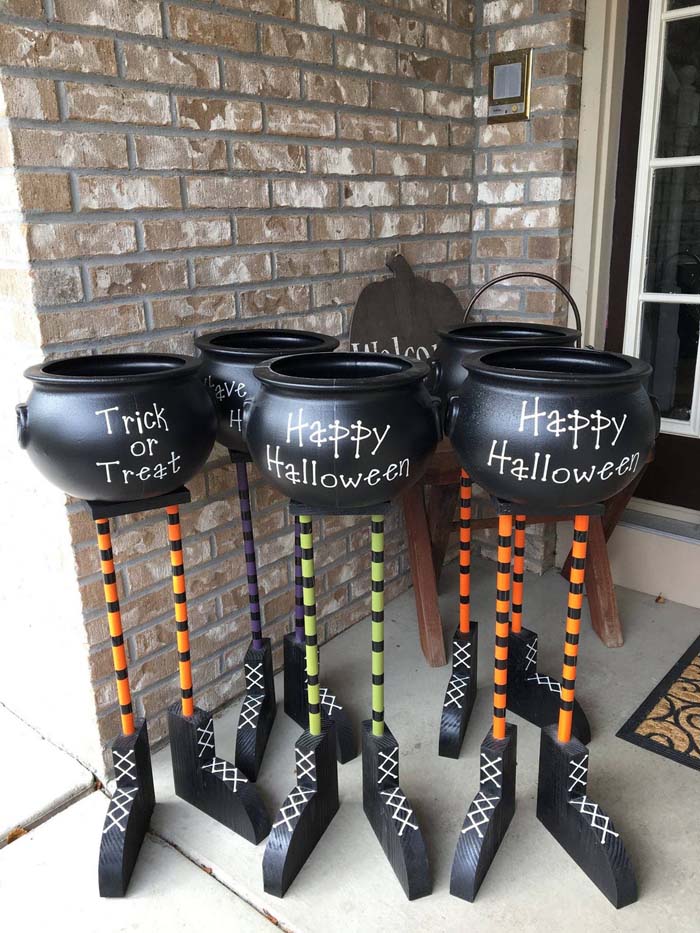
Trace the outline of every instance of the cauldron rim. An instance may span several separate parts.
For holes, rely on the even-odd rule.
[[[638,382],[651,374],[652,368],[650,364],[638,358],[603,350],[542,346],[519,346],[502,349],[476,351],[460,363],[468,373],[519,383],[535,383],[543,386],[556,385],[586,386],[619,385]],[[536,368],[536,364],[548,363],[556,369]],[[531,364],[527,369],[523,365],[523,359]]]
[[[537,345],[540,338],[546,335],[549,345],[555,345],[556,338],[560,337],[562,344],[579,339],[581,335],[579,330],[563,326],[531,322],[506,322],[494,321],[465,323],[446,330],[437,330],[438,335],[449,343],[460,344],[465,341],[483,344],[485,350],[492,345],[500,346],[505,342],[513,346]]]
[[[338,339],[332,336],[313,331],[289,328],[229,328],[198,336],[195,340],[195,346],[209,355],[230,361],[256,359],[261,361],[278,357],[280,355],[295,355],[311,352],[332,352],[339,344]],[[260,337],[269,339],[268,347],[260,347],[240,345],[236,346],[226,345],[225,340],[240,340],[242,344]],[[296,341],[306,341],[306,345],[298,346],[289,346]]]
[[[282,356],[267,361],[255,367],[254,376],[264,385],[280,389],[301,390],[311,393],[346,392],[361,393],[386,388],[393,388],[423,381],[431,373],[427,363],[403,356],[393,354],[369,353],[343,351],[334,354],[311,353]],[[378,375],[359,374],[355,376],[314,376],[306,374],[298,375],[284,371],[304,364],[341,370],[358,368],[362,363],[371,363],[376,369],[384,365],[388,370]]]
[[[98,387],[171,381],[195,374],[201,368],[202,360],[186,354],[146,353],[110,353],[67,357],[48,361],[29,367],[24,373],[25,378],[44,387]]]

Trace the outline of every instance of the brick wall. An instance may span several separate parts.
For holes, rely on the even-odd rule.
[[[473,139],[471,5],[463,0],[406,0],[354,3],[341,0],[224,0],[220,3],[131,0],[7,0],[0,8],[0,63],[4,108],[0,203],[11,241],[2,267],[2,296],[10,302],[16,341],[30,328],[34,358],[115,349],[192,350],[192,332],[218,328],[224,323],[299,326],[344,335],[349,313],[364,283],[383,274],[386,256],[400,248],[423,274],[451,283],[463,299],[467,294]],[[232,469],[218,447],[206,471],[191,484],[194,503],[183,510],[196,694],[201,705],[217,708],[242,690],[241,660],[248,640],[244,569]],[[176,697],[176,661],[163,516],[148,514],[115,521],[115,549],[137,712],[148,714],[153,741],[165,736],[164,710]],[[369,560],[367,532],[353,520],[335,519],[318,522],[319,610],[323,638],[335,634],[367,614]],[[102,739],[119,731],[93,526],[80,503],[70,502],[67,511]],[[291,541],[284,504],[256,479],[253,490],[265,627],[277,644],[290,625],[292,608]],[[406,561],[399,534],[388,533],[388,598],[407,586]],[[16,311],[18,293],[32,313]],[[30,561],[23,572],[33,581]]]
[[[474,72],[474,198],[471,267],[471,281],[476,287],[501,274],[524,270],[547,273],[568,285],[573,231],[575,178],[583,49],[585,0],[490,0],[477,4],[473,36]],[[488,78],[488,57],[491,53],[533,47],[531,121],[488,125],[486,121]],[[474,313],[474,319],[528,320],[549,323],[566,323],[567,304],[551,287],[539,285],[536,280],[519,279],[486,291]],[[555,525],[528,527],[527,567],[540,572],[554,564]],[[478,536],[487,555],[495,556],[495,532]],[[476,507],[484,514],[488,510],[483,500]]]

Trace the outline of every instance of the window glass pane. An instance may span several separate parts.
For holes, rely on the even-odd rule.
[[[640,357],[648,361],[654,368],[649,387],[650,393],[656,397],[663,416],[674,420],[690,421],[697,355],[700,318],[700,305],[658,304],[645,304],[643,311]]]
[[[659,169],[654,172],[651,215],[649,229],[645,290],[650,292],[700,294],[700,166],[694,167]]]
[[[662,157],[696,155],[700,153],[699,113],[700,109],[700,17],[667,22],[661,103],[657,147],[657,156]]]
[[[689,7],[694,6],[699,4],[699,0],[668,0],[667,5],[667,10],[673,10],[684,9]]]

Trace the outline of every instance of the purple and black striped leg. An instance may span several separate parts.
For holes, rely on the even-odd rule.
[[[238,721],[236,739],[235,764],[252,782],[257,778],[276,713],[276,703],[271,644],[270,639],[262,636],[261,618],[254,537],[246,461],[238,453],[230,452],[231,459],[235,463],[243,536],[250,612],[251,642],[244,659],[246,690]]]
[[[298,516],[294,516],[294,570],[295,588],[294,631],[284,635],[284,709],[286,714],[302,728],[306,728],[308,721],[308,708],[304,624],[303,583],[301,564],[301,528]],[[321,711],[324,718],[335,721],[336,751],[337,762],[343,764],[355,758],[357,754],[355,738],[352,724],[343,706],[339,704],[338,699],[326,686],[320,686]]]

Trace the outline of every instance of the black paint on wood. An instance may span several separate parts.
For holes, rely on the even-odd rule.
[[[246,689],[239,717],[236,736],[235,764],[249,780],[256,781],[276,714],[276,700],[270,638],[263,638],[263,649],[255,649],[251,642],[244,659]]]
[[[561,687],[559,681],[544,674],[538,673],[537,666],[538,637],[536,633],[523,627],[520,632],[511,632],[509,637],[507,709],[541,728],[551,725],[558,721]],[[573,732],[580,741],[586,744],[590,741],[591,735],[590,726],[585,713],[577,700],[574,700],[573,721]]]
[[[412,900],[431,894],[432,884],[425,843],[415,811],[399,785],[399,746],[394,736],[385,724],[383,736],[372,735],[372,722],[368,720],[362,723],[363,804],[364,811],[408,899]]]
[[[438,338],[437,331],[457,326],[462,322],[463,310],[458,298],[446,284],[433,282],[416,275],[402,255],[397,254],[386,263],[395,277],[369,284],[361,291],[352,316],[350,331],[351,350],[396,353],[424,359],[433,354]]]
[[[267,836],[270,830],[270,820],[255,785],[235,766],[215,755],[214,726],[211,714],[195,706],[193,716],[183,716],[179,702],[168,709],[168,723],[175,788],[177,795],[254,844],[258,843]]]
[[[490,730],[481,746],[479,791],[471,803],[466,815],[454,855],[450,883],[450,893],[465,900],[473,902],[508,828],[515,810],[515,797],[517,742],[517,730],[515,725],[509,723],[506,727],[506,738],[501,740],[495,739]]]
[[[155,510],[175,505],[186,504],[191,501],[191,494],[184,485],[171,492],[163,495],[145,499],[129,500],[114,502],[106,502],[98,500],[85,500],[93,519],[110,518]]]
[[[296,641],[294,633],[287,633],[283,638],[284,656],[284,712],[303,729],[308,728],[308,703],[306,677],[305,643]],[[339,763],[344,764],[354,759],[357,755],[357,749],[352,722],[343,706],[339,704],[337,697],[326,687],[322,685],[320,689],[321,711],[323,716],[334,721],[335,727],[336,755]]]
[[[284,801],[273,823],[263,858],[263,882],[265,892],[279,897],[283,896],[307,860],[339,808],[337,765],[335,754],[335,723],[324,718],[321,736],[313,736],[307,731],[303,732],[295,746],[296,784]]]
[[[478,622],[471,620],[469,633],[462,633],[458,627],[453,636],[452,649],[452,669],[445,695],[441,717],[439,739],[439,756],[458,759],[476,696],[478,644]]]
[[[598,805],[586,795],[589,764],[589,756],[587,747],[575,738],[565,744],[558,740],[556,725],[542,729],[540,751],[537,808],[537,817],[579,866],[618,909],[637,900],[636,880],[622,840],[612,821]]]
[[[116,779],[116,788],[108,808],[102,832],[98,868],[99,892],[102,897],[121,897],[125,895],[141,845],[147,830],[155,802],[149,743],[146,722],[137,720],[135,733],[128,735],[121,735],[113,741],[111,748],[112,758]]]

